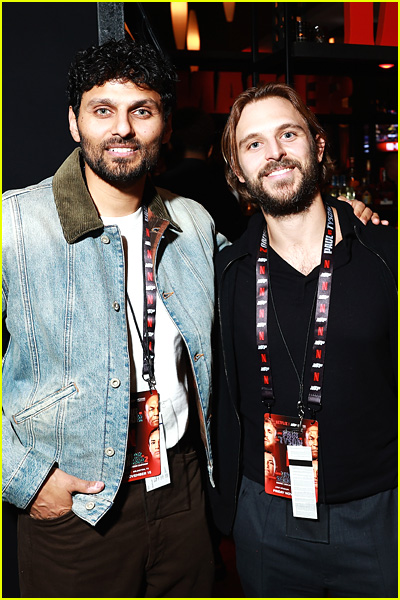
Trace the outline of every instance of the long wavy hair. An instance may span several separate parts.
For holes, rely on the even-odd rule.
[[[325,141],[325,148],[322,160],[319,164],[319,175],[318,182],[320,189],[330,180],[334,167],[333,162],[329,154],[327,135],[310,109],[305,105],[300,96],[294,89],[284,83],[267,83],[248,89],[239,95],[233,105],[223,133],[221,142],[222,148],[222,154],[225,161],[225,174],[229,186],[247,200],[254,203],[251,195],[247,192],[246,183],[241,183],[235,173],[242,173],[238,157],[236,137],[236,129],[243,110],[248,104],[272,97],[280,97],[288,100],[306,121],[315,152],[317,135]]]

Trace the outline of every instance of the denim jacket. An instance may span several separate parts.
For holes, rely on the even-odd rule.
[[[112,505],[120,485],[124,469],[128,433],[130,384],[125,287],[125,264],[121,236],[117,226],[104,227],[86,187],[80,165],[80,152],[78,148],[68,158],[53,177],[25,189],[7,192],[3,199],[3,318],[8,344],[3,363],[3,499],[25,509],[35,496],[53,465],[70,474],[86,480],[103,480],[105,489],[97,495],[76,494],[73,498],[73,511],[90,524],[95,525]],[[158,232],[155,248],[155,278],[159,296],[178,328],[187,347],[196,384],[201,433],[206,452],[210,478],[212,482],[212,461],[209,433],[209,399],[211,392],[211,334],[214,310],[214,252],[228,243],[215,230],[211,217],[200,204],[147,185],[144,200],[149,206],[150,227]]]

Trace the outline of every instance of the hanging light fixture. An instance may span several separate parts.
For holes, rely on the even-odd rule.
[[[227,22],[232,22],[234,18],[235,6],[235,2],[223,2],[224,11],[225,13],[225,17]]]
[[[197,51],[200,50],[200,36],[197,18],[196,13],[193,9],[189,11],[189,16],[187,32],[187,37],[186,41],[188,50],[193,50]]]
[[[187,25],[188,17],[188,2],[170,2],[171,17],[176,47],[179,50],[183,50],[185,47],[185,42]]]

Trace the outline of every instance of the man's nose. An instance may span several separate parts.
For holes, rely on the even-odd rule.
[[[266,145],[265,156],[266,161],[273,160],[278,161],[286,156],[286,152],[283,146],[279,140],[275,137],[270,139]]]
[[[113,123],[112,132],[113,135],[117,135],[123,138],[130,137],[128,136],[134,135],[134,129],[132,121],[131,121],[129,113],[120,112],[116,115]]]

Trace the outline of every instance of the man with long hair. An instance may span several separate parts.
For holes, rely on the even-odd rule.
[[[222,353],[220,375],[214,410],[217,493],[213,500],[215,521],[225,534],[233,529],[239,573],[246,597],[391,597],[397,594],[396,522],[397,494],[396,363],[396,277],[397,237],[394,228],[360,226],[348,206],[322,193],[333,166],[328,152],[326,133],[295,90],[285,84],[270,83],[244,91],[235,101],[223,135],[222,144],[228,181],[233,189],[260,206],[261,211],[252,218],[244,236],[216,256]],[[305,452],[291,463],[306,470],[308,497],[291,488],[292,501],[284,497],[278,483],[288,485],[289,472],[277,473],[277,487],[265,493],[263,459],[263,421],[272,414],[275,422],[294,424],[279,440],[279,448],[285,442],[292,453],[302,445]],[[312,423],[318,434],[318,446],[305,443],[305,428]],[[313,455],[318,453],[318,506],[316,502]],[[378,407],[383,413],[371,432],[371,419]],[[300,505],[303,517],[293,516]]]

